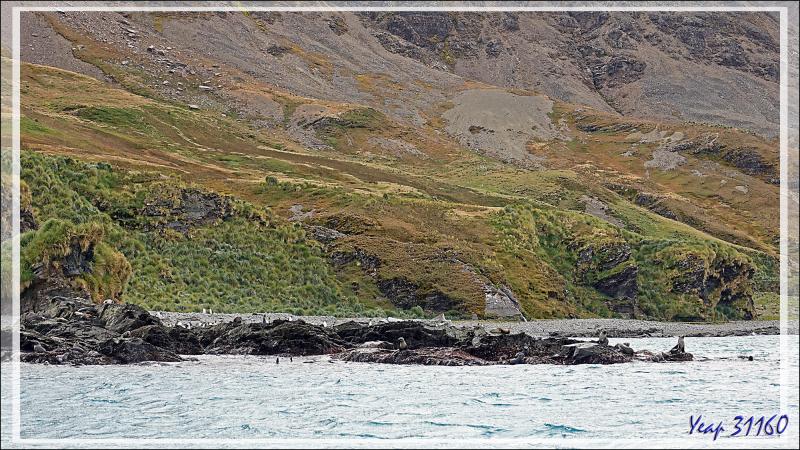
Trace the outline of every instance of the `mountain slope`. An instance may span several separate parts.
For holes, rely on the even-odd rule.
[[[619,115],[605,100],[607,86],[581,95],[550,95],[495,80],[473,81],[462,76],[467,57],[457,52],[439,68],[423,53],[391,53],[376,34],[402,35],[400,22],[425,37],[428,18],[317,14],[164,14],[66,13],[28,16],[23,30],[36,35],[22,57],[45,65],[23,64],[23,150],[81,159],[78,163],[26,153],[22,173],[32,193],[31,214],[39,225],[51,219],[67,220],[41,183],[88,183],[74,192],[96,220],[139,243],[133,247],[114,241],[134,269],[122,298],[146,305],[198,310],[209,305],[220,311],[291,310],[340,314],[437,314],[486,317],[629,316],[692,320],[753,317],[761,300],[774,301],[777,284],[777,150],[775,141],[730,127],[652,118],[647,108],[636,109],[649,119]],[[279,251],[283,230],[296,238],[300,254],[311,259],[291,269],[249,257],[254,241]],[[442,40],[451,49],[475,27],[494,34],[497,17],[458,17]],[[165,227],[185,202],[213,212],[213,221]],[[227,194],[250,210],[271,210],[268,228],[229,213]],[[156,226],[136,222],[148,204],[173,208]],[[772,83],[757,58],[730,72]],[[236,280],[213,274],[245,261],[253,272]],[[186,272],[185,257],[203,254],[210,271]],[[537,31],[534,19],[552,24],[554,17],[517,19],[521,34]],[[286,269],[305,274],[267,291]],[[203,248],[236,249],[228,259],[205,254]],[[612,16],[597,27],[607,36],[621,19]],[[430,39],[407,36],[414,45],[436,54],[441,47],[419,46]],[[756,110],[731,106],[726,118]],[[310,279],[323,290],[299,294]],[[76,163],[66,176],[51,168]],[[57,51],[37,53],[35,49],[50,42]],[[96,195],[113,186],[121,196]],[[160,280],[151,265],[173,275]],[[722,64],[708,54],[704,67]],[[566,76],[566,85],[587,80]],[[754,18],[756,28],[770,19]]]

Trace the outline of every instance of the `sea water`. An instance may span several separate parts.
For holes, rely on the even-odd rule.
[[[617,438],[673,439],[690,437],[709,444],[714,436],[697,432],[690,435],[690,421],[702,415],[704,422],[724,422],[726,430],[718,439],[728,439],[736,416],[780,416],[780,359],[778,335],[716,338],[686,338],[686,349],[695,355],[695,362],[565,366],[535,365],[473,367],[447,367],[353,363],[330,360],[326,357],[282,358],[276,365],[276,357],[206,356],[180,363],[74,367],[21,364],[20,433],[21,438],[296,438],[359,439],[423,438],[472,439],[509,438],[529,439],[556,438],[612,439]],[[626,341],[635,349],[666,351],[676,342],[674,338],[650,338],[642,339],[611,339],[611,343]],[[788,432],[797,427],[797,378],[791,379]],[[797,357],[790,362],[797,374]]]

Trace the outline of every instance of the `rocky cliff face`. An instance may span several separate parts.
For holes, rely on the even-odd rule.
[[[178,189],[165,186],[163,191],[154,192],[146,199],[143,207],[137,210],[124,213],[134,220],[143,222],[142,229],[146,231],[169,229],[186,234],[193,227],[213,225],[230,218],[234,215],[232,202],[230,198],[219,194],[194,188]]]
[[[244,107],[245,116],[257,113],[260,121],[281,121],[280,106],[265,96],[244,96],[228,91],[232,81],[218,69],[193,62],[191,52],[202,54],[228,68],[260,79],[275,80],[278,87],[306,96],[361,103],[374,95],[336,77],[332,73],[390,73],[394,82],[405,83],[417,78],[445,90],[468,78],[503,87],[530,89],[545,93],[551,98],[633,116],[700,121],[743,127],[771,137],[778,134],[778,17],[770,13],[583,12],[463,13],[451,12],[370,12],[297,14],[273,13],[203,15],[179,14],[161,16],[158,27],[136,15],[68,13],[45,20],[34,14],[25,14],[23,34],[32,44],[22,46],[24,60],[97,74],[97,69],[69,56],[52,55],[39,50],[48,46],[64,47],[63,38],[52,31],[50,23],[62,34],[64,24],[121,49],[136,48],[147,42],[148,51],[121,57],[129,64],[164,75],[180,73],[208,88],[197,96],[188,83],[151,86],[174,98],[193,96],[190,102],[203,106],[218,102],[217,95]],[[441,99],[441,93],[432,93],[427,99],[408,96],[405,105],[393,101],[381,108],[386,112],[418,121],[422,111]],[[298,70],[297,64],[309,63],[309,70]],[[196,22],[205,21],[208,26],[199,27]]]
[[[710,256],[689,253],[675,263],[672,268],[676,273],[673,279],[672,288],[673,292],[696,296],[704,303],[700,315],[693,317],[684,317],[683,319],[703,320],[707,318],[710,311],[717,309],[733,316],[748,320],[753,319],[754,315],[754,306],[752,296],[752,287],[749,281],[753,275],[754,269],[749,262],[740,258],[729,258],[723,255]]]
[[[577,250],[578,256],[576,266],[577,276],[611,299],[608,303],[609,308],[616,313],[633,318],[637,311],[638,284],[637,280],[638,268],[635,262],[631,257],[631,247],[624,241],[607,241],[600,243],[589,243]]]
[[[592,12],[518,13],[483,14],[443,12],[409,12],[405,13],[364,13],[359,16],[386,50],[420,61],[432,67],[500,86],[534,88],[554,98],[635,115],[667,117],[677,111],[687,119],[707,120],[712,117],[699,111],[705,107],[693,108],[684,106],[719,103],[712,99],[693,97],[688,90],[673,89],[683,82],[669,72],[680,65],[682,74],[705,78],[701,84],[725,98],[729,108],[743,100],[742,94],[710,78],[734,80],[753,80],[757,90],[775,100],[779,69],[778,54],[777,16],[769,14],[638,12],[596,13]],[[746,120],[752,129],[774,137],[778,115],[767,102],[753,97],[762,113],[769,111],[766,121],[755,116]],[[732,108],[731,114],[718,115],[714,121],[734,125],[744,125],[741,118],[736,118]],[[667,106],[659,112],[655,107],[658,101]]]
[[[31,194],[27,184],[23,181],[20,181],[20,233],[24,233],[38,228],[38,223],[34,214]],[[6,204],[4,199],[4,204]]]
[[[429,313],[456,312],[467,315],[474,313],[486,318],[524,318],[518,301],[509,287],[504,285],[497,286],[484,275],[480,274],[474,267],[460,260],[457,256],[443,252],[423,256],[418,254],[413,256],[413,249],[406,249],[409,253],[398,255],[381,255],[370,252],[360,247],[350,247],[346,244],[331,248],[331,260],[338,267],[355,264],[374,281],[380,292],[394,305],[403,309],[418,307]],[[463,282],[455,285],[445,282],[439,278],[451,276],[455,272]],[[408,271],[407,265],[415,266],[413,270]],[[440,265],[446,265],[445,270],[440,269]],[[398,247],[403,248],[403,244],[395,243]]]

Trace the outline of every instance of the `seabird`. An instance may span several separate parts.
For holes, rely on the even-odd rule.
[[[321,325],[322,325],[323,328],[327,328],[327,326],[328,326],[326,321],[323,321]]]
[[[266,314],[262,315],[262,324],[266,324],[267,322]]]
[[[403,337],[399,337],[398,340],[398,349],[401,350],[405,350],[409,347],[408,346],[404,338]]]
[[[47,352],[45,348],[38,342],[35,342],[33,346],[33,351],[36,353],[45,353]]]
[[[207,314],[207,312],[206,308],[203,308],[202,312],[203,314]]]
[[[608,342],[607,334],[605,330],[601,330],[598,342],[601,345],[608,345],[609,341]]]
[[[279,364],[279,357],[276,357],[276,359],[275,363],[278,364]]]

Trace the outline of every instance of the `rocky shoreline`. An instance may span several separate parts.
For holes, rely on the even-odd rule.
[[[194,323],[185,317],[172,323],[135,305],[109,302],[101,305],[86,302],[82,299],[56,296],[23,312],[20,335],[21,360],[30,363],[61,364],[125,364],[149,361],[177,362],[193,355],[262,355],[295,356],[328,355],[343,361],[401,364],[452,365],[539,364],[609,364],[636,361],[689,361],[694,357],[683,350],[682,343],[667,352],[642,350],[636,351],[626,344],[611,345],[603,332],[597,340],[582,340],[560,336],[536,337],[504,327],[488,329],[484,326],[456,326],[448,322],[379,319],[317,324],[291,317],[270,319],[263,315],[244,318],[237,316],[228,321]]]
[[[596,337],[601,330],[605,330],[610,336],[621,338],[660,337],[716,337],[758,335],[780,335],[780,322],[776,320],[759,320],[712,323],[698,322],[665,322],[631,319],[543,319],[527,321],[491,321],[481,320],[459,321],[447,321],[451,325],[461,327],[482,327],[488,331],[495,328],[507,328],[513,333],[524,333],[534,336],[557,336],[586,338]],[[338,318],[330,316],[296,316],[285,313],[244,314],[202,313],[188,313],[157,311],[150,311],[166,325],[171,326],[182,324],[195,327],[214,325],[231,321],[238,317],[245,322],[259,323],[265,320],[269,322],[276,320],[298,320],[317,325],[334,326],[349,322],[366,324],[398,319],[354,318]],[[798,334],[798,324],[795,320],[789,324],[789,334]],[[434,325],[443,322],[436,319],[414,320],[419,322]]]

